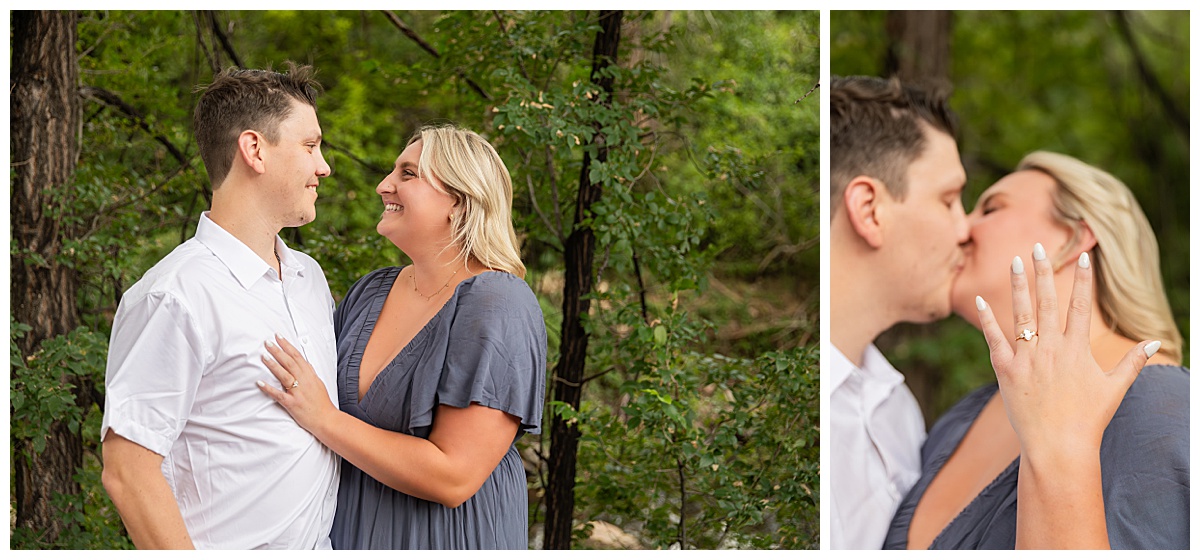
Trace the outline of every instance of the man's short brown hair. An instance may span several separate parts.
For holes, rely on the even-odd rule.
[[[307,65],[298,66],[289,60],[283,73],[270,70],[228,68],[217,75],[211,84],[197,88],[202,93],[195,110],[193,123],[199,151],[214,189],[223,183],[230,170],[237,153],[237,139],[246,129],[260,132],[272,145],[279,141],[279,126],[290,114],[293,100],[316,107],[315,100],[321,87],[314,78],[315,70]]]
[[[897,78],[885,79],[859,76],[845,77],[833,76],[830,97],[831,133],[830,137],[831,201],[839,201],[846,185],[856,176],[865,175],[881,180],[894,198],[902,200],[907,192],[905,179],[908,166],[923,153],[926,142],[922,123],[951,136],[957,135],[955,117],[946,103],[950,88],[932,84],[920,85],[902,83]]]

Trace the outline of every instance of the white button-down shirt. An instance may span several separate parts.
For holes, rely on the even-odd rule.
[[[273,267],[203,214],[194,237],[175,249],[123,295],[114,321],[107,364],[105,406],[101,434],[116,433],[164,457],[161,469],[173,492],[192,541],[197,548],[243,549],[256,548],[330,548],[329,534],[335,509],[340,459],[292,419],[288,413],[255,385],[260,380],[278,387],[279,383],[263,364],[264,344],[278,332],[305,354],[337,406],[335,344],[332,318],[333,302],[323,271],[311,257],[288,249],[277,236],[275,244],[282,263],[282,282]]]
[[[926,436],[923,418],[915,398],[905,384],[903,375],[896,371],[873,344],[864,352],[863,367],[857,367],[832,345],[828,345],[827,367],[822,373],[822,382],[832,386],[829,401],[831,415],[829,440],[831,465],[824,478],[829,481],[831,498],[831,549],[878,549],[882,547],[892,518],[900,501],[920,476],[920,448]]]

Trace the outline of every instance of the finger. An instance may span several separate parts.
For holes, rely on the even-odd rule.
[[[981,297],[977,295],[976,304],[979,315],[981,329],[987,342],[993,368],[998,372],[1007,371],[1007,366],[1013,356],[1013,350],[1006,336],[998,324],[991,308]]]
[[[290,373],[292,377],[296,377],[299,373],[299,367],[294,358],[282,348],[271,341],[267,341],[264,345],[272,357],[284,368]],[[290,378],[288,382],[290,385]]]
[[[1149,358],[1155,354],[1161,346],[1161,341],[1142,342],[1130,350],[1114,368],[1109,374],[1119,380],[1126,390],[1132,384],[1146,364]]]
[[[1038,242],[1033,249],[1033,262],[1035,273],[1035,281],[1037,304],[1036,324],[1042,327],[1038,335],[1041,340],[1056,340],[1061,336],[1058,330],[1059,317],[1057,297],[1053,267],[1046,257],[1045,249]]]
[[[290,373],[268,354],[263,354],[261,357],[262,362],[275,377],[280,382],[281,386],[287,386],[291,384],[293,377]]]
[[[285,338],[279,334],[275,334],[275,337],[282,349],[297,363],[303,362],[307,363],[307,361],[302,353],[297,349]]]
[[[263,381],[260,380],[255,383],[259,389],[278,403],[282,404],[282,400],[286,394],[284,391],[275,388]]]
[[[1090,318],[1092,307],[1092,294],[1093,274],[1089,256],[1086,252],[1081,254],[1077,264],[1069,307],[1067,312],[1066,329],[1063,336],[1073,339],[1089,340]]]
[[[1032,309],[1027,276],[1024,270],[1023,261],[1018,257],[1014,257],[1011,268],[1011,278],[1014,326],[1015,332],[1011,336],[1020,334],[1027,330],[1031,333],[1037,333],[1037,326]],[[1035,342],[1035,338],[1031,337],[1028,341]],[[1026,341],[1022,340],[1022,344],[1026,344]],[[1020,345],[1016,349],[1019,351]]]

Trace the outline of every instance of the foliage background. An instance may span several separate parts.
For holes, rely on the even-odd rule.
[[[60,191],[71,200],[63,218],[84,233],[64,240],[66,252],[44,266],[70,266],[84,279],[78,295],[84,326],[23,357],[14,344],[26,330],[11,324],[11,439],[39,441],[51,421],[68,419],[86,443],[85,466],[76,475],[82,492],[54,498],[69,528],[55,539],[10,524],[13,548],[129,548],[119,519],[99,484],[99,409],[80,410],[67,387],[49,381],[67,367],[75,384],[101,385],[108,333],[120,294],[193,231],[208,185],[191,136],[192,88],[211,79],[213,64],[233,51],[244,67],[281,67],[285,59],[316,65],[326,93],[317,101],[333,176],[322,181],[316,223],[282,233],[289,243],[321,261],[336,299],[367,271],[406,260],[397,249],[373,231],[379,209],[373,190],[410,134],[423,123],[448,120],[478,131],[494,143],[515,179],[515,216],[531,283],[542,302],[555,361],[561,320],[562,247],[584,147],[570,139],[589,118],[610,118],[636,146],[626,166],[601,168],[612,202],[597,212],[595,228],[606,242],[590,328],[592,339],[583,407],[574,411],[549,403],[547,413],[571,416],[584,427],[576,484],[577,547],[810,548],[818,546],[817,383],[819,113],[815,97],[796,102],[818,79],[818,14],[814,12],[633,12],[626,14],[620,54],[620,113],[597,116],[572,107],[586,95],[595,12],[404,12],[397,15],[439,54],[432,57],[379,12],[234,12],[81,11],[78,45],[84,103],[83,150],[73,182]],[[547,439],[523,438],[521,446],[531,478],[531,546],[538,546]],[[588,523],[618,527],[619,540],[590,539]],[[141,120],[101,100],[100,91],[115,93]],[[541,207],[553,196],[561,196],[561,207]],[[641,271],[630,267],[630,255],[641,257]],[[24,460],[13,444],[10,461]],[[546,179],[559,178],[561,194]]]
[[[1064,152],[1108,171],[1124,181],[1134,193],[1157,234],[1164,281],[1175,318],[1184,338],[1184,365],[1190,364],[1189,229],[1189,18],[1187,12],[985,12],[963,11],[951,14],[949,80],[954,89],[949,103],[960,118],[959,147],[968,178],[963,204],[970,210],[980,194],[1032,150]],[[994,380],[983,336],[957,317],[931,326],[899,325],[880,338],[880,347],[905,374],[938,380],[931,395],[918,395],[930,423],[968,391]],[[833,75],[883,75],[890,41],[885,24],[886,12],[831,11],[830,66]],[[1156,93],[1143,71],[1161,84],[1162,94]],[[1121,34],[1121,20],[1127,21],[1132,41]],[[1167,105],[1178,107],[1183,119],[1172,115]]]

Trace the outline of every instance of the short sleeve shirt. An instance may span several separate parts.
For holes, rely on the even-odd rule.
[[[164,457],[161,470],[173,492],[192,540],[197,548],[243,549],[266,548],[304,549],[329,548],[340,464],[337,456],[296,423],[289,414],[256,386],[257,381],[280,385],[261,361],[265,343],[278,333],[301,350],[323,382],[336,406],[336,351],[332,321],[333,303],[323,271],[311,257],[289,249],[276,236],[276,248],[282,264],[282,281],[272,266],[203,214],[194,237],[173,250],[123,295],[114,322],[107,361],[105,406],[101,434],[111,431]]]

